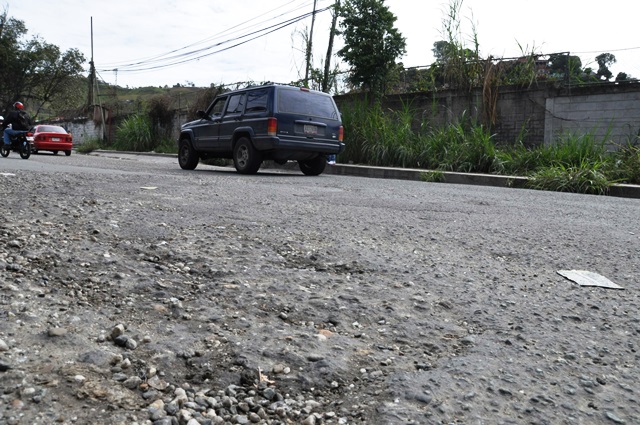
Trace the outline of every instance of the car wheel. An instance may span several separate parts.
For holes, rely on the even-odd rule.
[[[70,156],[71,154],[71,150],[68,150],[64,151],[66,156]]]
[[[316,176],[321,174],[325,170],[327,162],[325,155],[320,155],[315,158],[311,160],[303,161],[298,161],[299,168],[305,175],[312,176]]]
[[[195,150],[192,146],[191,142],[188,138],[184,138],[180,140],[179,144],[178,161],[181,168],[187,170],[194,170],[197,166],[199,162],[199,156]]]
[[[56,151],[55,149],[53,152],[53,155],[57,155],[58,153],[57,149]]]
[[[30,157],[31,153],[31,148],[29,143],[25,143],[21,146],[20,151],[20,157],[23,159],[27,159]]]
[[[242,137],[235,143],[233,154],[234,165],[237,171],[242,174],[256,174],[262,162],[261,153],[254,148],[251,142],[248,138]]]
[[[3,145],[0,150],[0,155],[3,157],[7,157],[9,155],[10,151],[10,149],[4,145]]]

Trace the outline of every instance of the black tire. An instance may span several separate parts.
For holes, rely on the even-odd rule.
[[[193,147],[190,140],[187,138],[182,138],[179,143],[178,157],[178,161],[181,168],[187,170],[194,170],[197,166],[199,162],[199,156]]]
[[[71,154],[71,150],[66,150],[64,151],[66,156],[70,156]]]
[[[315,158],[311,160],[303,161],[298,161],[299,168],[305,175],[312,176],[316,176],[322,174],[326,167],[327,161],[325,155],[320,155]]]
[[[262,161],[262,154],[254,148],[251,142],[248,138],[242,137],[236,143],[234,147],[233,156],[234,165],[237,171],[242,174],[256,174],[261,165]]]
[[[23,143],[20,148],[20,157],[23,159],[28,159],[31,155],[31,147],[29,143]]]
[[[2,157],[6,157],[8,156],[10,152],[10,148],[7,146],[3,145],[0,149],[0,154]]]

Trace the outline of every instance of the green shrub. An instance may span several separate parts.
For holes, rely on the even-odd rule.
[[[490,133],[481,125],[471,121],[465,121],[464,115],[459,122],[445,127],[433,130],[423,139],[420,157],[420,162],[429,164],[433,168],[445,171],[488,173],[493,170],[496,159],[496,150]]]
[[[557,165],[543,168],[530,176],[527,186],[532,189],[579,193],[604,195],[608,193],[611,183],[598,167],[591,164],[584,164],[581,166],[569,166]]]
[[[75,148],[76,152],[80,153],[84,153],[86,154],[92,152],[92,151],[101,149],[101,144],[100,139],[96,138],[88,138],[85,142],[79,145]]]
[[[537,189],[603,194],[607,193],[612,183],[621,182],[640,184],[640,149],[636,139],[614,152],[608,152],[605,146],[607,135],[599,139],[592,133],[580,134],[562,134],[554,143],[528,148],[522,143],[517,143],[512,146],[496,146],[491,133],[481,124],[463,114],[457,122],[446,126],[432,129],[424,121],[420,130],[411,129],[415,114],[407,104],[399,111],[385,111],[379,103],[370,103],[366,99],[342,107],[346,149],[341,156],[340,161],[380,166],[412,167],[432,170],[487,173],[530,177],[529,187]],[[439,180],[439,175],[426,175],[422,178],[430,181]]]
[[[161,153],[173,154],[177,154],[178,150],[176,141],[169,138],[162,138],[159,144],[155,147],[154,152]]]
[[[136,114],[124,120],[118,127],[116,131],[116,139],[113,148],[121,150],[139,152],[148,152],[154,150],[155,147],[150,118],[145,114]]]
[[[539,164],[542,166],[550,166],[556,164],[561,164],[579,168],[587,166],[600,164],[606,160],[607,154],[605,146],[605,139],[598,141],[593,134],[588,133],[579,135],[569,133],[561,136],[559,141],[549,146],[542,148],[546,154],[541,157],[545,159],[546,164]]]
[[[445,182],[446,180],[444,172],[436,170],[432,171],[424,172],[420,174],[421,180],[421,181],[428,182],[439,182],[437,183]]]
[[[607,175],[614,181],[623,183],[634,184],[640,184],[640,147],[637,143],[629,142],[626,146],[622,146],[616,151],[611,154],[611,159],[608,164],[608,167],[606,171]]]

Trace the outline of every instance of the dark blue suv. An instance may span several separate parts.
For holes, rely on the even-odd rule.
[[[325,170],[327,155],[340,153],[344,150],[343,131],[340,113],[332,97],[326,93],[293,86],[270,84],[233,91],[219,95],[205,111],[198,111],[199,119],[183,124],[178,142],[178,161],[182,169],[194,170],[201,159],[220,158],[233,159],[236,170],[243,174],[255,174],[264,160],[272,160],[282,165],[290,160],[297,161],[302,172],[306,175],[319,175]]]

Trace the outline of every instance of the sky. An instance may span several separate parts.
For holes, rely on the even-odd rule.
[[[75,47],[86,56],[85,70],[89,70],[89,61],[92,57],[100,80],[123,87],[190,85],[205,87],[210,85],[269,81],[285,83],[303,78],[305,73],[304,39],[300,34],[311,29],[314,0],[237,0],[233,1],[199,0],[113,0],[106,2],[79,0],[13,0],[3,5],[9,16],[23,21],[28,31],[27,38],[36,36],[64,51]],[[566,52],[580,56],[584,65],[598,69],[594,58],[601,53],[613,53],[618,62],[609,68],[615,74],[625,72],[633,77],[640,77],[640,38],[637,33],[637,20],[640,15],[640,2],[628,0],[610,0],[597,6],[563,0],[450,0],[460,2],[460,33],[464,43],[473,48],[473,33],[477,35],[481,56],[512,58],[533,52],[544,54]],[[406,39],[407,53],[400,60],[406,68],[427,66],[434,62],[432,51],[434,42],[447,39],[443,34],[451,1],[432,0],[385,0],[385,4],[397,18],[395,26]],[[313,28],[312,48],[315,67],[322,67],[328,44],[331,15],[327,9],[335,0],[315,0],[317,13]],[[337,38],[334,52],[342,46]],[[347,69],[346,64],[339,64],[342,71]]]

